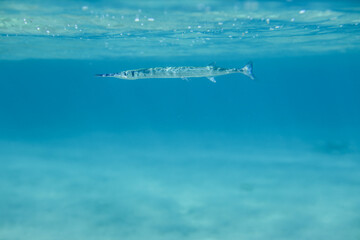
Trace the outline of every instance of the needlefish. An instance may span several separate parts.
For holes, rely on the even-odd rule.
[[[132,70],[128,70],[117,73],[101,74],[96,74],[96,76],[101,77],[112,77],[127,80],[147,79],[156,78],[180,78],[184,80],[188,80],[190,78],[199,78],[204,77],[208,78],[211,82],[216,83],[215,76],[227,75],[228,74],[240,73],[245,75],[254,80],[255,78],[253,74],[253,64],[254,63],[250,62],[241,68],[222,68],[215,65],[215,63],[212,63],[204,67],[194,67],[190,66],[174,67],[161,67],[147,68]]]

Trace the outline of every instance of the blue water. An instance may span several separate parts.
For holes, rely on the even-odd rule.
[[[131,2],[110,1],[76,2],[3,1],[0,6],[0,240],[35,239],[39,240],[122,239],[194,239],[199,240],[232,239],[298,239],[355,240],[360,238],[360,67],[359,61],[360,5],[355,1],[342,2],[322,1],[316,3],[304,1],[236,1],[226,2],[210,1],[192,2],[135,1]],[[129,81],[112,78],[96,78],[94,74],[117,72],[130,69],[164,66],[205,66],[214,60],[218,66],[231,68],[244,66],[249,60],[253,61],[256,80],[237,74],[216,77],[215,85],[206,78],[178,79],[148,79]]]

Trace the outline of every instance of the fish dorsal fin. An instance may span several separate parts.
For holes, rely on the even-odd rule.
[[[216,62],[211,62],[211,63],[206,66],[216,67]]]

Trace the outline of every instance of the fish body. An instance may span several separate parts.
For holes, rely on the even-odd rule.
[[[242,68],[223,68],[215,66],[213,63],[208,65],[209,66],[201,67],[184,66],[182,67],[163,67],[147,68],[132,70],[128,70],[117,73],[103,74],[98,74],[95,76],[104,77],[113,77],[121,79],[130,80],[144,79],[157,78],[180,78],[185,80],[189,78],[195,78],[204,77],[208,78],[211,82],[216,82],[214,78],[216,76],[231,74],[236,73],[241,73],[247,76],[252,79],[254,79],[254,76],[252,72],[253,67],[252,62],[250,62]]]

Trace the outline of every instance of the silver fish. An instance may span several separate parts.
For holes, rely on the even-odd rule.
[[[96,74],[96,76],[103,77],[113,77],[122,79],[127,80],[133,80],[151,78],[180,78],[186,80],[189,78],[193,78],[206,77],[211,81],[215,83],[216,81],[214,77],[215,76],[225,75],[235,73],[241,73],[247,76],[254,81],[255,78],[253,74],[253,66],[252,62],[250,62],[241,68],[225,68],[217,67],[214,62],[204,67],[193,67],[189,66],[177,67],[163,67],[147,68],[132,70],[128,70],[117,73],[103,74]]]

